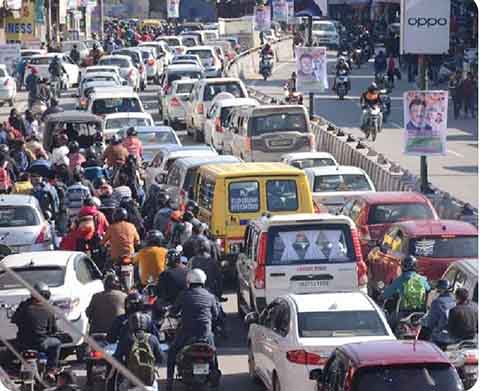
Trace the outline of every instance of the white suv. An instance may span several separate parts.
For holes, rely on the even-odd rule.
[[[335,24],[329,21],[314,21],[312,27],[312,36],[314,44],[318,46],[326,46],[332,48],[338,48],[340,41],[339,35],[336,29]]]

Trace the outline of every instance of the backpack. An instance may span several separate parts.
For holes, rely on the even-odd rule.
[[[67,188],[65,195],[65,206],[70,209],[80,209],[83,205],[84,201],[88,196],[86,188],[82,185],[75,184]]]
[[[147,386],[152,386],[155,380],[155,375],[156,371],[155,366],[155,357],[152,349],[149,343],[150,334],[146,333],[139,335],[135,333],[133,336],[133,344],[129,353],[127,363],[127,368]]]
[[[421,275],[416,274],[406,282],[403,287],[403,296],[401,300],[400,308],[410,310],[421,309],[425,307],[426,292]]]
[[[49,211],[53,213],[53,201],[51,193],[43,186],[39,186],[39,187],[34,188],[32,194],[38,201],[43,212]]]
[[[12,186],[12,182],[8,168],[7,170],[8,163],[6,160],[0,167],[0,191],[3,192],[7,192]]]

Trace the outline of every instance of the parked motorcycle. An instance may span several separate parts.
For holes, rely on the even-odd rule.
[[[348,93],[350,89],[350,82],[348,72],[345,70],[341,70],[337,76],[336,75],[335,87],[336,93],[340,100],[343,100],[344,98]]]
[[[367,108],[368,112],[367,115],[367,119],[364,131],[367,140],[371,136],[372,141],[375,141],[378,133],[380,133],[382,125],[381,116],[382,113],[380,105],[375,105],[377,106],[372,106]]]
[[[266,80],[272,75],[273,65],[273,56],[269,55],[264,55],[261,57],[260,64],[260,73],[262,76],[264,80]]]

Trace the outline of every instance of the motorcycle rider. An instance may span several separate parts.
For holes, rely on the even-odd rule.
[[[20,303],[12,317],[11,322],[17,325],[18,328],[16,341],[23,348],[38,350],[47,354],[47,375],[51,378],[55,375],[58,365],[61,345],[61,341],[57,338],[53,336],[57,331],[57,326],[55,316],[48,307],[33,295],[30,298]],[[43,282],[39,281],[34,286],[35,291],[44,299],[48,301],[51,295],[48,285]]]
[[[374,66],[375,76],[377,77],[378,74],[385,74],[387,69],[387,59],[385,53],[381,49],[375,57],[374,62]]]
[[[102,51],[98,48],[98,44],[96,43],[94,43],[90,52],[89,55],[92,59],[93,65],[97,65],[98,61],[102,55]]]
[[[113,319],[112,325],[107,334],[107,338],[106,338],[109,343],[116,343],[124,333],[125,329],[127,325],[129,315],[143,310],[143,301],[141,295],[137,291],[133,291],[128,294],[124,301],[124,313],[119,315]]]
[[[116,134],[111,137],[109,146],[105,149],[103,157],[108,167],[112,168],[115,167],[119,167],[124,165],[129,155],[128,150],[123,146],[119,137]]]
[[[140,274],[140,281],[143,286],[147,285],[150,278],[153,278],[154,282],[158,280],[160,274],[165,270],[166,264],[167,249],[163,247],[165,243],[164,236],[159,230],[152,230],[147,233],[146,237],[147,247],[144,248],[135,256],[134,261],[138,266]]]
[[[273,56],[273,51],[269,42],[267,42],[263,47],[260,53],[260,57],[269,56]]]
[[[198,252],[189,262],[189,269],[200,269],[204,271],[207,277],[205,287],[218,298],[221,298],[223,291],[222,273],[218,263],[211,257],[211,246],[209,240],[206,239],[199,242],[198,248]]]
[[[344,72],[345,72],[347,76],[350,72],[350,68],[348,64],[343,56],[339,57],[337,62],[336,65],[336,76],[334,79],[334,81],[332,89],[335,91],[336,89],[336,82],[337,76],[338,76]],[[350,80],[348,80],[348,84],[347,89],[350,90],[351,88]]]
[[[143,158],[143,145],[140,139],[137,137],[138,133],[134,126],[127,129],[127,136],[123,142],[123,146],[128,150],[129,154],[134,156],[137,160],[137,161],[141,162]]]
[[[169,249],[167,253],[167,269],[161,273],[158,279],[157,290],[158,300],[156,301],[171,304],[175,303],[180,293],[187,288],[187,276],[188,270],[184,263],[182,263],[181,252],[174,248],[175,249]]]
[[[79,65],[81,59],[77,44],[74,44],[70,52],[70,57],[75,63],[75,64]]]
[[[450,337],[456,341],[471,339],[474,339],[478,333],[478,306],[469,299],[469,293],[467,289],[462,287],[457,289],[455,292],[456,306],[450,310],[448,320],[448,329]]]
[[[176,359],[177,353],[185,346],[190,343],[200,340],[205,340],[212,346],[214,346],[213,326],[219,315],[219,307],[215,297],[204,287],[207,279],[206,273],[199,269],[193,269],[188,272],[187,278],[188,288],[180,294],[172,311],[173,314],[182,312],[182,328],[178,330],[174,342],[168,351],[167,366],[167,382],[166,391],[172,391]],[[220,377],[220,372],[218,369],[218,363],[215,356],[213,364],[215,368],[217,382]]]
[[[58,55],[56,55],[53,59],[49,66],[48,71],[50,75],[50,82],[53,83],[57,83],[57,89],[53,95],[53,96],[57,96],[59,93],[62,87],[62,79],[65,72]]]
[[[193,225],[191,237],[183,243],[183,252],[185,256],[189,259],[193,258],[199,251],[199,245],[203,240],[208,240],[205,234],[207,227],[204,223],[201,223]]]
[[[364,93],[363,92],[360,98],[360,104],[362,108],[361,123],[360,129],[364,130],[366,129],[369,112],[369,108],[372,108],[376,106],[382,106],[382,102],[378,90],[376,83],[373,82]],[[380,128],[382,127],[383,117],[380,111]]]
[[[30,177],[33,188],[32,194],[38,201],[44,215],[48,212],[51,213],[53,218],[54,218],[58,215],[60,202],[56,189],[47,182],[42,176],[37,173],[33,172]]]

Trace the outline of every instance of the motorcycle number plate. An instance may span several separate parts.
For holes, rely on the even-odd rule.
[[[34,372],[37,370],[37,366],[35,362],[29,362],[23,363],[22,361],[21,368],[21,372]]]
[[[478,372],[478,367],[475,365],[466,365],[464,368],[465,373],[468,374],[477,374]]]
[[[208,375],[209,373],[209,365],[208,363],[204,363],[200,364],[200,363],[198,364],[194,364],[193,367],[193,374],[196,375]]]
[[[121,268],[121,272],[129,272],[133,269],[132,265],[122,265]]]

